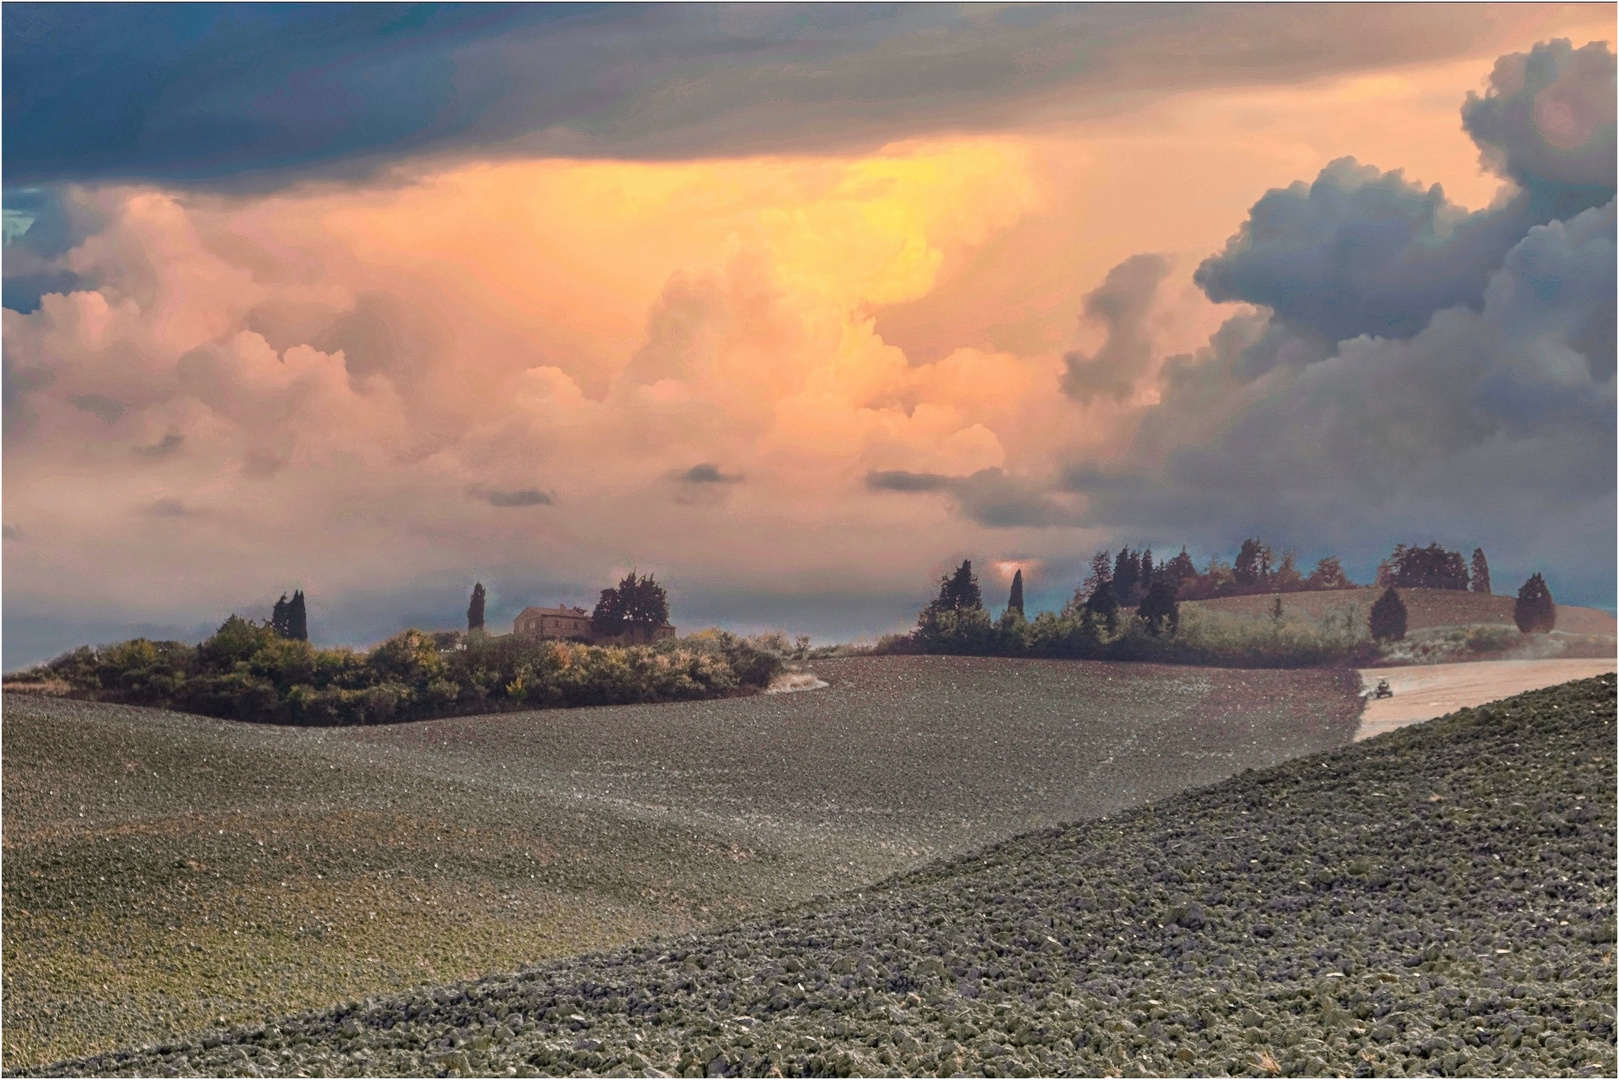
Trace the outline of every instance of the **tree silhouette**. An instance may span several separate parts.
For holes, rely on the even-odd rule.
[[[929,607],[935,611],[982,610],[982,599],[979,584],[973,572],[970,560],[965,560],[952,574],[945,575],[941,580],[939,595]]]
[[[1132,597],[1140,577],[1139,556],[1126,546],[1121,548],[1117,554],[1113,570],[1112,580],[1113,592],[1120,603],[1126,602]]]
[[[1166,629],[1172,635],[1178,631],[1178,607],[1175,584],[1163,576],[1159,576],[1151,585],[1136,612],[1145,621],[1148,632],[1156,636]]]
[[[1487,595],[1491,594],[1491,585],[1488,564],[1482,548],[1475,548],[1471,560],[1472,591],[1479,594]]]
[[[286,610],[288,629],[286,636],[293,640],[308,641],[307,619],[304,592],[299,590],[294,593],[293,597]]]
[[[1391,585],[1372,606],[1369,621],[1371,634],[1376,641],[1402,640],[1405,636],[1407,627],[1407,612],[1404,603]]]
[[[1024,600],[1023,578],[1021,568],[1015,571],[1007,606],[1007,610],[1016,610],[1019,615],[1025,615]]]
[[[591,619],[592,630],[601,637],[617,637],[638,631],[648,634],[668,622],[667,592],[649,575],[639,577],[633,569],[617,586],[602,590]]]
[[[1515,622],[1523,633],[1547,632],[1555,628],[1556,610],[1552,595],[1541,574],[1537,573],[1529,578],[1519,590],[1514,609]]]
[[[1103,550],[1093,554],[1088,575],[1077,589],[1065,609],[1065,613],[1083,609],[1101,584],[1112,581],[1112,558],[1108,551]]]
[[[1110,633],[1117,629],[1117,612],[1120,605],[1111,582],[1101,582],[1085,603],[1085,609],[1104,620]]]
[[[270,624],[276,634],[284,638],[292,638],[289,610],[290,606],[287,596],[284,592],[274,606]]]
[[[1352,584],[1343,570],[1339,557],[1328,556],[1321,559],[1306,580],[1307,588],[1314,590],[1330,590],[1350,588]]]
[[[481,583],[475,583],[470,600],[467,616],[468,632],[483,631],[485,624],[485,605],[486,593]]]
[[[1268,545],[1256,538],[1249,538],[1242,541],[1237,558],[1233,565],[1233,579],[1240,588],[1247,590],[1254,590],[1266,584],[1270,575],[1272,552]]]
[[[1460,553],[1448,551],[1435,542],[1423,548],[1401,544],[1397,545],[1388,563],[1389,569],[1387,580],[1379,583],[1406,588],[1428,588],[1458,590],[1466,590],[1468,586],[1468,569]]]

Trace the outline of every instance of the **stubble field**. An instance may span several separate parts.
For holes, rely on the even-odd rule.
[[[889,656],[817,663],[826,690],[701,703],[510,714],[367,728],[307,730],[251,726],[149,710],[11,695],[4,705],[4,1066],[14,1068],[183,1036],[350,999],[460,979],[785,909],[1056,822],[1089,819],[1351,740],[1359,709],[1353,673],[1216,670],[1090,663]]]

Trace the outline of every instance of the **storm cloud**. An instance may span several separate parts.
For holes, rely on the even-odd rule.
[[[1165,367],[1162,402],[1148,412],[1123,464],[1075,463],[1065,486],[1088,497],[1087,519],[1221,547],[1248,529],[1291,543],[1330,537],[1346,554],[1365,559],[1392,536],[1436,536],[1511,552],[1518,565],[1560,564],[1569,581],[1584,589],[1612,592],[1612,569],[1579,553],[1612,550],[1615,507],[1615,219],[1613,203],[1532,229],[1511,249],[1484,289],[1481,311],[1460,304],[1437,312],[1421,331],[1407,338],[1358,337],[1340,343],[1330,356],[1253,375],[1248,355],[1288,333],[1260,316],[1238,316],[1198,356],[1178,358]]]
[[[1387,9],[1370,21],[1351,8],[1037,5],[979,8],[936,5],[188,5],[18,6],[4,24],[5,180],[8,186],[94,178],[260,188],[306,178],[371,176],[405,155],[464,152],[660,158],[838,148],[866,149],[919,132],[993,127],[1062,89],[1081,110],[1101,111],[1117,98],[1271,79],[1283,82],[1361,66],[1446,57],[1475,46],[1481,31],[1511,14],[1482,9],[1461,20],[1417,5]]]

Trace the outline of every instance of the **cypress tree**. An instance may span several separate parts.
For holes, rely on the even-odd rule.
[[[469,633],[483,630],[485,621],[485,591],[481,583],[475,583],[467,613],[468,629]]]
[[[1020,616],[1025,614],[1024,605],[1023,577],[1020,567],[1015,573],[1007,606],[1007,610],[1016,610]]]
[[[293,640],[308,641],[307,619],[304,592],[297,590],[287,608],[288,631],[287,636]]]
[[[1154,567],[1150,546],[1141,553],[1139,565],[1138,587],[1144,594],[1149,592],[1154,578]]]
[[[1475,548],[1471,560],[1472,591],[1485,595],[1491,595],[1491,587],[1489,569],[1485,555],[1481,548]]]
[[[1404,603],[1391,585],[1371,607],[1369,624],[1372,637],[1378,641],[1402,640],[1405,636],[1407,627],[1407,612]]]
[[[1529,578],[1519,590],[1514,610],[1515,622],[1523,633],[1547,632],[1555,628],[1556,610],[1552,595],[1541,574],[1537,573]]]
[[[284,638],[292,637],[289,616],[290,605],[284,592],[274,606],[271,621],[271,625],[276,634]]]

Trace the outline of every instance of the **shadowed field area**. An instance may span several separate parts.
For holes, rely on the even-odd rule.
[[[438,983],[775,910],[1056,822],[1096,817],[1234,774],[1349,742],[1360,710],[1352,672],[1236,671],[1143,665],[932,657],[886,657],[818,662],[826,690],[697,703],[506,714],[339,730],[271,728],[128,707],[9,695],[4,706],[4,1063],[9,1068],[148,1042],[412,986]]]

